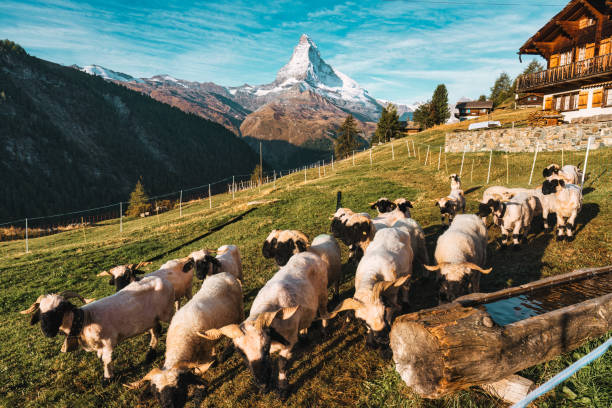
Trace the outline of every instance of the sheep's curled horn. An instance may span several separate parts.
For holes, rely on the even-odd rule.
[[[437,265],[432,266],[428,265],[423,265],[427,270],[431,271],[435,271],[440,270],[442,266],[447,265],[451,265],[465,266],[470,268],[471,269],[476,270],[484,274],[489,274],[492,270],[492,268],[484,269],[479,266],[475,264],[470,262],[466,262],[455,264],[450,263],[446,262],[444,262]]]
[[[84,298],[76,292],[72,291],[64,291],[56,295],[62,297],[66,300],[76,297],[80,299],[85,304],[93,302],[95,299]],[[20,311],[19,314],[30,314],[38,310],[40,302],[47,295],[40,295],[37,299],[28,309]]]

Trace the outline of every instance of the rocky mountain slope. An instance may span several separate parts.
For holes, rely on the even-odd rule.
[[[249,174],[259,158],[245,142],[219,124],[191,115],[109,81],[27,55],[23,49],[4,47],[0,41],[0,220],[8,220],[92,207],[126,200],[140,175],[149,193],[155,195],[218,180],[234,174]]]

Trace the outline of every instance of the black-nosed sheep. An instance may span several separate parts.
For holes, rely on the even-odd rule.
[[[343,311],[354,310],[356,317],[364,321],[368,328],[368,336],[367,341],[369,345],[384,344],[388,341],[388,334],[394,317],[401,309],[398,299],[398,293],[401,287],[403,291],[403,301],[407,300],[407,288],[402,288],[410,277],[412,272],[413,254],[410,243],[410,235],[400,228],[387,228],[378,232],[368,247],[357,268],[355,280],[355,293],[353,297],[343,301],[330,315],[330,318]]]
[[[465,212],[466,201],[463,190],[451,190],[449,195],[440,199],[436,201],[435,205],[439,207],[441,215],[441,220],[444,225],[446,219],[449,225],[453,221],[454,217],[460,212]]]
[[[337,210],[332,219],[331,230],[334,236],[342,241],[345,245],[349,246],[350,255],[349,260],[354,263],[358,263],[368,245],[374,237],[376,230],[372,222],[370,215],[366,213],[355,213],[347,208],[341,208]]]
[[[543,176],[546,180],[550,181],[555,179],[562,180],[566,183],[578,185],[581,181],[583,173],[577,166],[571,165],[566,165],[561,168],[556,164],[552,164],[543,169]]]
[[[304,252],[292,256],[287,264],[278,271],[264,286],[258,293],[252,305],[249,317],[240,324],[231,324],[218,329],[209,330],[201,334],[206,338],[215,340],[224,335],[232,339],[236,347],[243,356],[253,376],[255,382],[260,389],[267,391],[273,384],[271,361],[271,353],[279,352],[277,385],[282,398],[287,397],[289,383],[287,377],[287,372],[291,363],[293,349],[298,340],[299,332],[310,327],[317,314],[323,318],[327,318],[327,275],[325,263],[319,256],[309,252]]]
[[[192,288],[195,265],[193,258],[189,257],[173,260],[164,263],[158,270],[145,275],[144,277],[159,276],[169,281],[174,288],[175,300],[175,307],[177,311],[180,304],[180,300],[184,297],[191,300],[192,292]],[[98,276],[111,276],[111,281],[115,283],[117,291],[121,290],[126,287],[129,283],[137,280],[136,274],[139,267],[132,269],[130,265],[124,265],[113,268],[108,272],[104,271],[98,274]],[[149,263],[140,263],[141,266]]]
[[[230,273],[237,279],[242,282],[243,276],[241,257],[240,249],[234,245],[223,245],[216,250],[216,256],[212,255],[213,251],[204,249],[191,253],[190,256],[195,262],[196,277],[200,279],[205,279],[205,277],[224,272]]]
[[[244,318],[242,286],[232,273],[223,272],[209,277],[205,279],[200,289],[173,317],[167,332],[165,359],[163,367],[153,369],[140,380],[127,385],[134,390],[150,380],[152,390],[161,406],[166,408],[183,406],[186,400],[188,384],[202,383],[201,377],[196,376],[203,374],[215,360],[215,355],[214,351],[215,341],[202,338],[198,332],[221,327],[231,324],[240,323]]]
[[[454,173],[449,176],[451,190],[460,190],[461,188],[461,182],[460,178],[456,173],[455,175]]]
[[[556,213],[557,219],[557,240],[560,241],[564,239],[566,234],[568,242],[574,240],[574,233],[576,218],[582,206],[583,195],[580,186],[566,183],[562,180],[556,180],[545,181],[542,186],[542,193],[546,202],[544,218],[546,219],[548,215],[548,211]]]
[[[479,292],[480,273],[490,274],[491,269],[483,269],[482,266],[486,264],[487,234],[485,225],[477,215],[471,214],[460,214],[454,219],[449,228],[438,238],[435,253],[436,266],[425,266],[429,271],[438,271],[439,296],[440,302],[450,302],[463,295],[474,292]]]
[[[341,250],[336,240],[332,236],[325,234],[319,235],[313,239],[312,244],[309,244],[306,235],[299,231],[291,230],[273,230],[264,242],[262,249],[262,253],[267,259],[274,258],[278,266],[284,266],[294,254],[308,251],[321,257],[327,266],[328,278],[328,287],[334,287],[334,298],[337,298],[339,294],[339,288],[343,278],[341,260]]]
[[[65,292],[58,294],[41,295],[30,308],[21,312],[23,314],[33,314],[30,324],[34,324],[40,321],[43,333],[48,337],[55,337],[60,331],[67,336],[61,350],[63,352],[74,351],[80,347],[86,351],[95,351],[104,364],[103,384],[113,377],[112,356],[113,350],[122,341],[150,330],[151,335],[150,348],[147,354],[147,361],[154,357],[161,329],[160,321],[169,323],[173,315],[174,288],[166,279],[156,276],[149,276],[132,283],[114,294],[78,308],[68,301],[72,297],[84,298],[73,292]]]
[[[521,193],[512,196],[508,201],[495,200],[491,200],[490,204],[494,215],[500,222],[501,234],[501,243],[508,245],[511,237],[515,249],[519,248],[521,237],[525,239],[530,229],[537,203],[534,196],[525,193]]]

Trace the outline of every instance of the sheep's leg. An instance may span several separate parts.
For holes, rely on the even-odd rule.
[[[104,385],[108,385],[113,375],[112,355],[113,349],[109,345],[105,345],[101,352],[97,354],[99,354],[103,363],[103,369],[104,371],[102,383]]]
[[[513,241],[514,249],[519,249],[520,247],[520,241],[522,224],[520,222],[516,222],[513,229],[513,233],[512,237]]]
[[[569,241],[573,241],[574,237],[575,223],[577,216],[577,211],[573,211],[570,217],[568,218],[566,227],[567,239]]]
[[[145,363],[150,363],[155,359],[156,355],[156,348],[158,344],[159,340],[159,336],[161,335],[161,325],[158,321],[154,327],[150,329],[151,338],[150,340],[149,349],[145,357]]]
[[[327,329],[328,323],[328,319],[324,318],[328,316],[327,305],[328,298],[327,297],[327,292],[324,293],[320,295],[319,296],[318,308],[318,312],[319,316],[322,318],[321,324],[322,322],[322,332],[323,336],[326,336],[327,332],[326,327]]]
[[[186,292],[185,295],[188,300],[192,299],[192,284],[191,284],[186,288]]]
[[[542,212],[543,224],[544,228],[546,232],[551,232],[551,229],[548,223],[549,209],[543,206]]]
[[[563,217],[557,213],[557,235],[556,239],[557,241],[561,241],[565,239],[565,230],[566,226],[565,225],[565,221]]]
[[[288,397],[289,391],[289,384],[287,376],[288,371],[292,362],[292,353],[290,348],[284,348],[279,352],[278,367],[278,389],[281,399],[284,400]]]
[[[502,225],[501,228],[502,235],[501,236],[500,241],[502,249],[506,247],[509,241],[509,228],[508,228],[504,225]]]
[[[176,299],[174,303],[175,303],[175,311],[178,311],[180,307],[180,300]]]

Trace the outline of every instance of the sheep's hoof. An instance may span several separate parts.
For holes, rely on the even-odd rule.
[[[157,354],[155,349],[150,348],[147,353],[144,360],[145,364],[148,364],[154,361],[156,357]]]
[[[567,242],[571,242],[575,240],[573,239],[576,238],[572,235],[573,236],[567,236],[566,239]]]
[[[102,387],[107,387],[111,384],[112,380],[112,378],[109,378],[103,377],[101,383]]]
[[[565,236],[561,235],[557,235],[556,240],[558,242],[564,241],[565,240]]]

